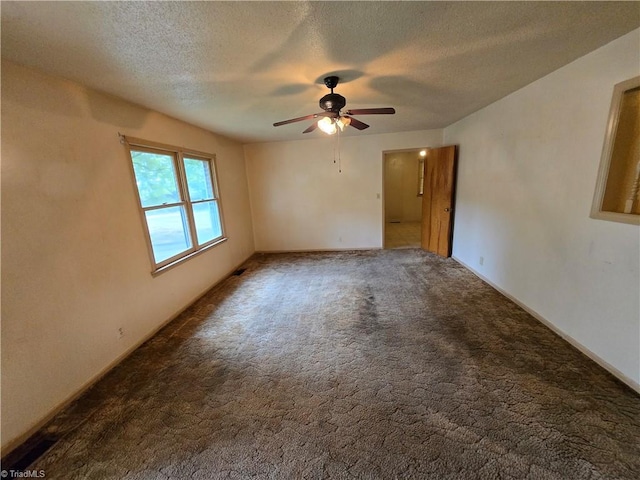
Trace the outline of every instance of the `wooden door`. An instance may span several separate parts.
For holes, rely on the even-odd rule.
[[[422,218],[421,245],[423,249],[445,257],[451,256],[453,225],[453,213],[454,209],[457,150],[456,146],[448,146],[428,150],[424,163],[424,188],[422,208]]]

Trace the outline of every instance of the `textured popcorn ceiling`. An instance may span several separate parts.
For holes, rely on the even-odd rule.
[[[14,2],[2,1],[2,57],[58,75],[245,142],[300,139],[323,134],[318,131],[302,136],[310,121],[274,128],[271,123],[320,111],[317,100],[328,91],[321,81],[327,74],[337,74],[343,81],[335,90],[347,98],[347,108],[396,107],[396,116],[360,116],[371,128],[363,132],[348,128],[350,136],[444,127],[589,52],[640,26],[640,2]]]

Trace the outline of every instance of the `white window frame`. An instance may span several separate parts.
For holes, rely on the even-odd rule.
[[[130,137],[122,136],[128,151],[130,169],[138,203],[138,207],[144,228],[144,232],[152,268],[152,275],[159,274],[180,263],[227,240],[225,232],[223,210],[217,180],[216,157],[212,154]],[[143,207],[141,198],[136,179],[132,151],[146,152],[172,156],[180,198],[178,202]],[[184,251],[162,261],[156,263],[149,227],[147,221],[146,212],[161,209],[183,206],[186,214],[186,228],[191,240],[191,247]],[[208,162],[211,177],[212,199],[198,200],[193,201],[190,199],[184,163],[185,158]],[[198,243],[193,206],[201,203],[215,201],[218,209],[221,231],[221,235],[202,244]]]

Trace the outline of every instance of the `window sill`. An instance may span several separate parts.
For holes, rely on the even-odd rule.
[[[190,259],[203,253],[222,243],[226,242],[228,238],[224,237],[198,250],[178,259],[151,272],[151,275],[155,277],[171,269],[176,266],[185,262]]]
[[[636,214],[629,213],[629,214],[614,212],[602,211],[592,212],[590,216],[591,218],[596,219],[617,222],[631,224],[640,225],[640,215]]]

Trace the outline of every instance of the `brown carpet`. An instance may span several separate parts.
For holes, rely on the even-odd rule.
[[[212,479],[219,478],[328,479],[477,479],[638,479],[640,471],[640,397],[451,259],[442,259],[418,250],[256,255],[245,264],[247,271],[220,284],[131,356],[44,430],[63,437],[30,468],[45,470],[47,479]]]

